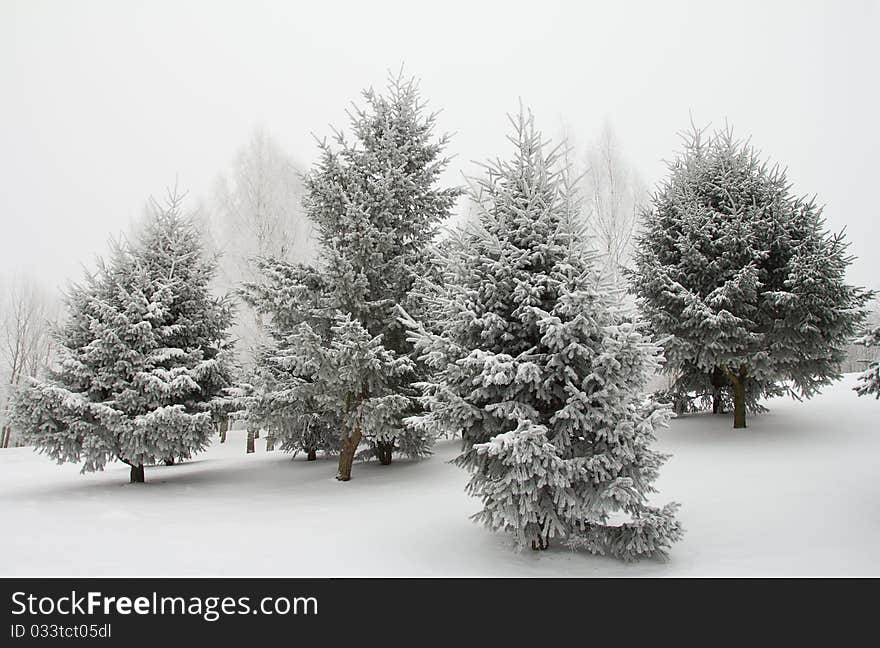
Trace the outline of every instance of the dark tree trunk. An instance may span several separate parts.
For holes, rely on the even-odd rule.
[[[724,370],[718,366],[713,371],[711,379],[712,391],[712,408],[713,414],[723,414],[723,403],[721,391],[724,387],[726,383]]]
[[[144,466],[142,465],[137,465],[139,466],[132,465],[130,471],[130,483],[145,483]]]
[[[735,385],[734,420],[734,428],[746,428],[745,395],[745,390],[742,382],[738,381]]]
[[[10,426],[4,426],[0,432],[0,448],[8,448],[11,435],[11,430]]]
[[[266,450],[267,452],[274,451],[275,437],[272,435],[267,435],[266,440]]]
[[[307,461],[315,461],[316,459],[316,449],[310,447],[307,451]]]
[[[727,373],[734,390],[734,429],[746,428],[745,390],[747,377],[746,367],[742,366],[736,375],[729,371]]]
[[[375,453],[381,465],[388,465],[392,463],[392,455],[394,447],[394,442],[379,442],[375,450]]]
[[[549,546],[549,540],[543,537],[532,541],[531,545],[531,549],[535,551],[542,550],[546,550]]]
[[[351,478],[351,473],[354,456],[361,440],[362,433],[359,424],[356,424],[351,433],[345,437],[339,457],[337,480],[342,481],[349,481]]]
[[[172,456],[171,458],[165,458],[164,462],[166,466],[171,466],[175,464],[175,460]]]
[[[255,439],[259,439],[260,437],[260,431],[259,429],[255,429],[254,432],[254,437]]]
[[[247,444],[246,453],[255,453],[255,443],[254,445],[255,437],[255,433],[253,429],[248,429],[247,438]]]
[[[227,418],[223,417],[218,423],[218,427],[220,436],[220,442],[221,444],[226,442],[228,429],[229,429],[229,423]]]

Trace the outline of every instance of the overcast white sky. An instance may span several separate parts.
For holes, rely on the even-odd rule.
[[[305,165],[317,156],[311,133],[328,134],[327,123],[346,126],[344,108],[365,86],[383,84],[387,69],[402,65],[418,78],[433,108],[443,108],[439,127],[457,133],[449,150],[457,155],[455,173],[473,171],[470,161],[505,153],[506,113],[516,110],[518,97],[532,107],[544,132],[556,134],[564,121],[583,144],[608,120],[612,123],[626,155],[651,186],[660,178],[692,111],[696,122],[722,124],[726,118],[769,157],[788,166],[797,193],[818,194],[833,230],[846,226],[856,260],[849,280],[880,289],[880,230],[877,193],[880,186],[880,1],[816,2],[610,2],[503,1],[365,2],[178,2],[0,0],[0,277],[24,271],[55,287],[105,250],[107,237],[128,227],[150,194],[161,194],[176,178],[195,196],[204,196],[254,126],[266,127],[285,150]]]

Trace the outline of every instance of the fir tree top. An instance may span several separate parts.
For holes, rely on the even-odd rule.
[[[370,89],[363,92],[365,108],[355,106],[348,112],[353,140],[349,141],[340,130],[335,133],[335,146],[321,140],[321,161],[306,177],[306,211],[316,226],[320,252],[320,264],[339,279],[333,281],[335,307],[350,313],[376,334],[391,322],[390,314],[394,305],[403,301],[422,265],[424,248],[435,236],[440,224],[448,215],[461,191],[457,188],[439,188],[435,185],[451,160],[443,155],[450,136],[433,137],[438,112],[428,113],[415,80],[390,75],[386,95]]]

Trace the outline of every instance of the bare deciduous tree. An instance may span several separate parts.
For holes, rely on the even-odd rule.
[[[234,292],[246,281],[255,281],[258,275],[252,260],[259,257],[307,262],[313,259],[315,253],[311,222],[306,218],[301,204],[303,189],[300,171],[295,163],[263,129],[255,129],[247,143],[239,150],[229,174],[218,177],[213,196],[213,204],[209,209],[215,245],[220,254],[218,281],[223,292]],[[232,334],[238,341],[239,362],[247,369],[253,366],[255,357],[266,336],[263,319],[256,311],[239,299]],[[259,438],[259,429],[250,429],[247,451],[253,451],[253,438]],[[267,438],[267,451],[274,448],[273,438]]]
[[[49,328],[57,313],[57,304],[38,284],[28,277],[21,276],[14,279],[2,288],[0,299],[0,375],[2,382],[0,389],[0,448],[6,448],[11,444],[14,432],[4,413],[14,389],[26,378],[36,378],[42,375],[51,362],[53,346]]]
[[[243,281],[253,281],[258,277],[251,260],[257,257],[269,257],[306,262],[314,255],[310,223],[304,215],[301,204],[302,186],[299,169],[264,130],[256,128],[245,146],[239,150],[230,174],[217,177],[210,216],[217,251],[221,254],[219,265],[219,280],[225,290],[237,290]],[[252,309],[240,302],[234,334],[238,339],[244,365],[250,364],[253,352],[262,339],[262,322]]]
[[[610,279],[616,283],[622,283],[624,270],[630,265],[633,237],[636,231],[640,210],[649,197],[646,185],[621,154],[619,143],[610,124],[606,123],[597,139],[588,147],[585,158],[585,170],[582,180],[583,208],[589,230],[599,251],[605,256],[605,269]]]
[[[862,342],[856,340],[847,346],[847,355],[841,367],[841,372],[863,372],[871,363],[880,359],[880,347],[872,346],[867,346]],[[865,330],[870,331],[880,326],[880,299],[875,299],[869,307],[870,314],[867,319]]]

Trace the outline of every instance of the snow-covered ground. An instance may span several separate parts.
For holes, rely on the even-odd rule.
[[[880,402],[855,396],[853,373],[809,402],[770,401],[770,413],[752,418],[748,430],[732,431],[730,419],[699,415],[677,418],[659,440],[662,450],[674,453],[658,480],[662,500],[679,500],[686,534],[667,560],[629,564],[558,548],[543,552],[514,553],[507,538],[491,533],[468,520],[479,504],[463,492],[465,473],[447,462],[457,453],[457,441],[440,441],[434,457],[420,462],[399,461],[387,468],[374,463],[356,465],[351,483],[335,482],[335,462],[331,458],[310,463],[278,453],[266,453],[259,441],[257,454],[244,455],[245,440],[239,431],[186,465],[147,468],[147,485],[128,485],[128,466],[115,464],[103,473],[81,476],[74,465],[58,466],[27,448],[0,450],[0,506],[4,530],[0,537],[0,576],[670,576],[848,575],[880,576]]]

